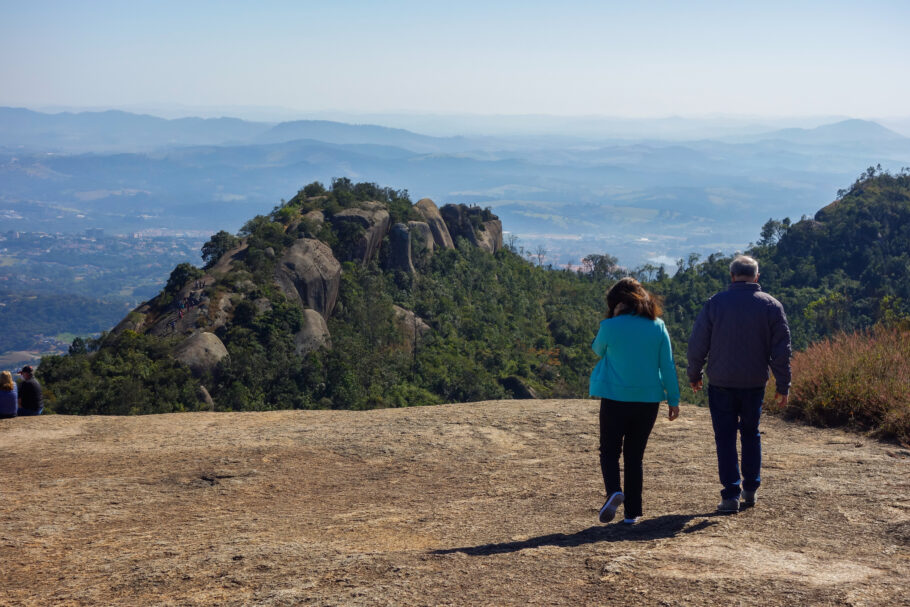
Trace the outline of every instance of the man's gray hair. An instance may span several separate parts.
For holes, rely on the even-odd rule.
[[[758,275],[758,262],[750,256],[741,255],[734,258],[730,265],[730,273],[734,276],[741,276],[753,278]]]

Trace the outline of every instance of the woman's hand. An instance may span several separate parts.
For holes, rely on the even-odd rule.
[[[668,417],[669,421],[673,421],[679,417],[679,406],[669,406],[669,410]]]

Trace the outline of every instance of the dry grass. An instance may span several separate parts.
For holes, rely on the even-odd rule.
[[[842,426],[871,431],[882,438],[895,438],[905,444],[910,443],[910,331],[897,328],[877,327],[871,331],[840,335],[812,346],[805,351],[796,354],[793,359],[793,383],[785,416],[803,419],[811,423],[826,426]]]

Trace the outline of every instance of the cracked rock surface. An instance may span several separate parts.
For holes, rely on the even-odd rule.
[[[835,430],[816,429],[767,417],[763,420],[764,468],[758,506],[733,516],[714,515],[720,497],[709,411],[685,405],[679,420],[669,423],[664,405],[645,454],[645,518],[636,526],[596,523],[604,493],[598,465],[596,400],[522,400],[369,411],[299,411],[173,414],[135,417],[45,416],[0,421],[0,605],[803,605],[902,605],[910,594],[910,450]]]

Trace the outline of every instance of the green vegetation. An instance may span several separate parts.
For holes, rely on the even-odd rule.
[[[383,252],[366,264],[344,262],[337,306],[328,321],[333,346],[298,357],[293,336],[304,323],[302,310],[279,293],[273,278],[278,258],[299,237],[317,238],[330,245],[340,260],[361,232],[338,229],[311,214],[319,210],[324,218],[372,199],[388,207],[393,222],[419,218],[405,192],[336,178],[329,189],[314,182],[268,215],[252,218],[236,237],[220,232],[202,248],[208,266],[243,240],[248,248],[227,273],[205,291],[233,293],[232,321],[216,331],[231,356],[212,372],[198,379],[169,357],[173,344],[165,339],[125,332],[115,339],[78,344],[67,357],[46,357],[39,372],[50,392],[49,405],[55,412],[151,412],[189,410],[201,407],[195,392],[200,383],[207,387],[218,410],[255,410],[285,408],[365,408],[405,406],[511,397],[504,386],[516,379],[543,397],[584,397],[595,358],[589,347],[603,312],[603,294],[617,278],[631,273],[663,298],[685,400],[699,402],[684,383],[685,348],[691,325],[705,300],[728,284],[730,256],[712,255],[702,262],[696,254],[680,261],[674,277],[654,265],[627,271],[608,253],[586,256],[584,271],[576,272],[533,265],[510,246],[492,255],[457,237],[457,248],[415,258],[416,274],[385,269]],[[893,176],[871,169],[813,220],[768,220],[757,243],[747,251],[761,261],[762,287],[780,299],[788,310],[796,346],[802,348],[836,333],[899,320],[910,313],[910,175]],[[161,305],[202,272],[187,263],[179,265],[156,301]],[[423,333],[396,315],[395,306],[412,311],[430,327]],[[467,215],[487,221],[492,214],[474,209]],[[124,395],[127,384],[131,395],[118,405],[110,394]]]
[[[0,325],[3,329],[2,334],[2,351],[21,350],[41,346],[35,343],[35,335],[42,334],[51,336],[61,333],[91,334],[99,332],[110,325],[112,321],[122,316],[127,309],[123,303],[100,302],[90,298],[71,295],[64,297],[52,294],[27,295],[0,290],[0,299],[5,305],[0,306]]]
[[[194,382],[189,369],[170,357],[171,341],[127,331],[114,340],[108,340],[103,348],[98,347],[100,340],[90,340],[87,348],[82,340],[74,343],[69,356],[49,356],[42,359],[39,376],[44,385],[46,401],[53,403],[52,410],[58,413],[128,415],[144,413],[161,413],[201,409],[206,406],[198,400]]]

